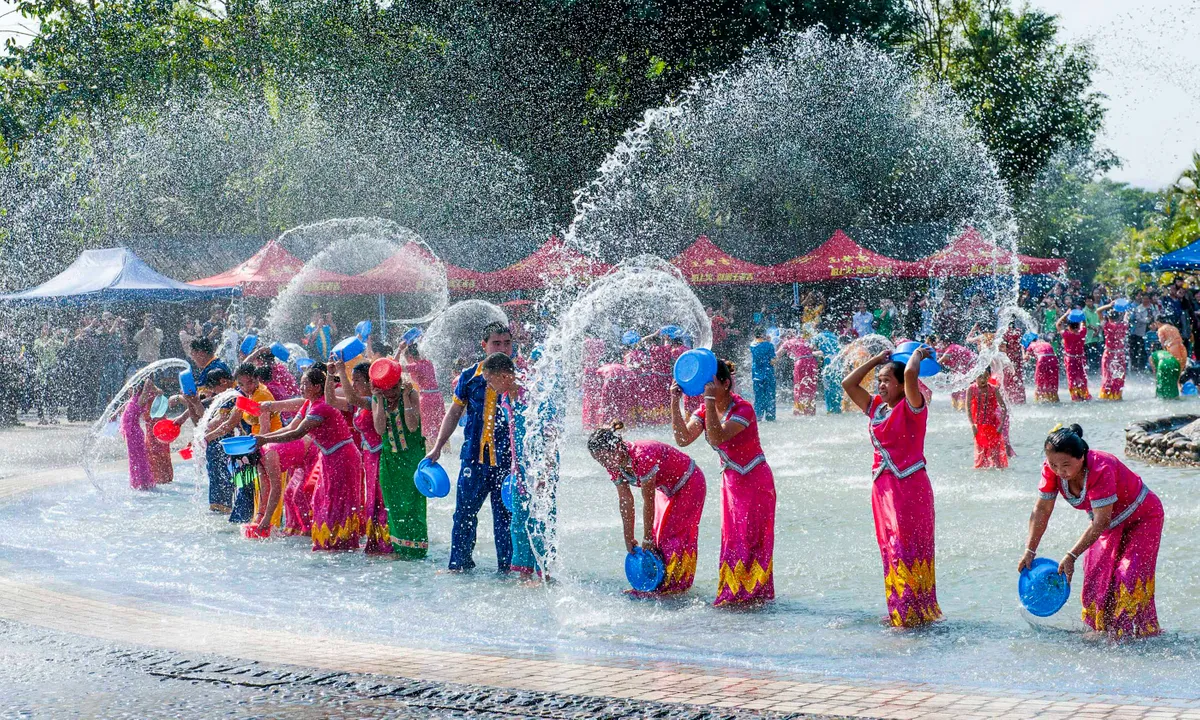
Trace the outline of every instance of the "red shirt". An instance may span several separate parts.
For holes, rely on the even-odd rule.
[[[1090,449],[1086,455],[1086,461],[1083,484],[1080,497],[1070,495],[1067,481],[1060,478],[1044,462],[1039,490],[1041,499],[1055,499],[1060,493],[1074,508],[1086,511],[1091,518],[1093,509],[1113,505],[1113,518],[1109,525],[1110,529],[1117,526],[1134,512],[1149,492],[1140,477],[1126,466],[1112,454]]]

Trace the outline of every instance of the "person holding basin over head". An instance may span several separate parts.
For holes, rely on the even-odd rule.
[[[510,528],[511,515],[502,502],[501,491],[503,480],[510,473],[512,453],[509,423],[496,391],[489,386],[483,375],[483,361],[462,370],[455,384],[453,401],[443,421],[436,440],[426,456],[431,462],[437,462],[445,445],[465,414],[464,441],[460,456],[462,462],[457,485],[449,565],[450,572],[468,571],[476,567],[472,556],[476,540],[479,510],[490,497],[498,572],[509,572],[512,556]],[[484,326],[481,345],[486,356],[499,352],[511,356],[512,336],[509,328],[497,321]]]
[[[348,394],[357,400],[361,389],[372,393],[365,406],[369,408],[370,432],[364,431],[364,442],[369,435],[378,449],[378,485],[386,512],[382,517],[395,556],[409,561],[426,558],[428,546],[427,500],[414,483],[413,478],[419,464],[426,454],[426,441],[422,431],[422,411],[417,386],[404,379],[401,365],[392,358],[381,358],[374,361],[363,380],[349,388]],[[361,414],[356,420],[360,428],[366,427],[367,418]]]
[[[623,426],[618,420],[611,427],[596,429],[589,438],[588,449],[593,458],[608,472],[617,492],[626,552],[632,552],[637,547],[660,554],[665,570],[663,581],[653,594],[664,595],[686,592],[694,582],[697,558],[699,528],[706,492],[706,483],[703,473],[689,456],[665,443],[651,440],[626,441],[619,433]],[[639,488],[643,506],[642,521],[643,537],[641,544],[635,539],[635,499],[631,488]]]
[[[759,438],[757,417],[753,406],[733,391],[735,366],[727,360],[717,360],[715,375],[704,387],[702,406],[685,419],[682,409],[683,391],[676,382],[671,385],[671,414],[675,442],[681,446],[689,445],[702,435],[717,453],[723,464],[722,503],[722,532],[717,596],[714,605],[750,605],[761,604],[774,598],[773,555],[776,496],[773,474],[766,461]]]
[[[335,376],[327,374],[323,365],[313,365],[301,376],[300,389],[304,402],[290,424],[283,429],[258,436],[259,448],[274,443],[286,443],[309,435],[319,452],[317,481],[313,492],[311,534],[314,550],[349,550],[358,548],[362,529],[362,471],[361,458],[349,426],[342,413],[326,403],[326,385],[332,385]]]
[[[872,496],[872,507],[876,533],[884,568],[885,592],[890,622],[895,627],[915,627],[939,620],[942,614],[936,598],[934,529],[935,525],[934,498],[926,467],[924,449],[928,412],[919,381],[921,362],[933,356],[928,346],[919,346],[903,363],[893,359],[889,351],[882,352],[857,368],[843,380],[842,386],[847,395],[869,418],[868,432],[874,449]],[[879,394],[873,396],[860,386],[871,371],[876,373]]]
[[[1017,569],[1030,568],[1060,493],[1074,509],[1087,511],[1091,523],[1061,561],[1058,569],[1071,581],[1076,561],[1086,552],[1082,595],[1082,620],[1094,630],[1117,638],[1154,636],[1160,632],[1155,603],[1155,572],[1164,519],[1163,504],[1136,474],[1112,454],[1090,449],[1078,424],[1054,429],[1046,438],[1039,498],[1030,517],[1026,548]]]

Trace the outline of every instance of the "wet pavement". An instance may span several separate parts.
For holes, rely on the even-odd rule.
[[[291,718],[401,718],[424,719],[477,718],[481,720],[523,718],[555,720],[622,720],[642,717],[663,720],[755,720],[759,718],[815,718],[820,716],[732,711],[674,704],[510,690],[471,685],[405,680],[360,674],[322,672],[280,665],[232,661],[226,658],[126,647],[0,620],[0,718]]]

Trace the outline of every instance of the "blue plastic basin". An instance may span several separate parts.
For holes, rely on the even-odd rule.
[[[1029,569],[1021,571],[1018,581],[1018,589],[1020,601],[1029,612],[1038,617],[1048,617],[1056,613],[1064,606],[1070,595],[1070,585],[1065,575],[1058,572],[1058,563],[1048,558],[1036,558]]]
[[[673,370],[674,379],[687,396],[699,396],[703,394],[704,388],[715,376],[717,368],[717,359],[710,349],[704,348],[698,348],[682,353],[676,361]]]
[[[416,487],[424,496],[431,498],[440,498],[448,495],[451,487],[449,476],[439,464],[423,458],[418,465],[413,479]]]
[[[665,567],[663,562],[655,553],[647,551],[640,547],[636,547],[627,556],[625,560],[625,571],[627,580],[633,589],[639,592],[652,592],[658,589],[665,575]]]

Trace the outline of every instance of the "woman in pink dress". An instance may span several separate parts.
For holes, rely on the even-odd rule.
[[[1127,350],[1126,346],[1129,330],[1126,313],[1111,310],[1113,302],[1100,307],[1097,311],[1102,318],[1101,329],[1104,340],[1104,349],[1101,361],[1101,385],[1099,399],[1118,401],[1123,398],[1123,388],[1128,366]]]
[[[1064,362],[1069,393],[1072,401],[1091,401],[1086,371],[1086,360],[1085,339],[1088,331],[1082,322],[1068,322],[1069,313],[1061,316],[1056,323],[1056,327],[1062,338]]]
[[[301,395],[307,402],[301,413],[284,429],[257,436],[260,447],[272,443],[288,442],[309,435],[320,454],[317,466],[317,481],[313,492],[311,532],[314,550],[345,550],[358,548],[361,533],[362,461],[349,426],[342,413],[325,402],[325,386],[334,382],[320,367],[314,366],[305,371],[300,384]]]
[[[633,375],[623,363],[609,363],[598,367],[598,374],[601,380],[599,411],[601,424],[609,424],[613,422],[620,422],[627,427],[634,423],[632,381]]]
[[[819,370],[817,360],[812,348],[804,338],[797,336],[785,340],[781,345],[780,351],[787,354],[793,361],[793,387],[794,415],[815,415]]]
[[[403,354],[399,357],[410,380],[419,389],[422,435],[428,440],[435,440],[445,417],[445,402],[438,385],[435,368],[430,360],[422,358],[416,345],[403,346]]]
[[[652,425],[654,409],[649,395],[652,382],[652,370],[650,362],[650,353],[638,345],[633,345],[624,353],[624,364],[627,369],[629,381],[629,405],[631,420],[631,425],[638,426]]]
[[[1044,402],[1059,403],[1059,363],[1052,344],[1043,337],[1029,344],[1026,350],[1027,357],[1033,358],[1035,362],[1034,380],[1035,384],[1035,402]]]
[[[642,385],[644,400],[642,404],[642,425],[666,425],[669,421],[669,388],[673,378],[673,364],[677,354],[671,340],[664,336],[659,344],[651,346],[648,352],[647,366]]]
[[[682,389],[672,383],[672,422],[676,444],[686,447],[703,434],[709,445],[715,449],[724,467],[722,489],[722,533],[717,596],[714,604],[718,606],[760,604],[774,599],[773,555],[776,496],[773,474],[767,463],[760,444],[756,414],[752,405],[733,392],[734,364],[719,359],[715,378],[705,386],[702,407],[685,419],[681,411]]]
[[[588,443],[589,453],[608,471],[617,491],[626,549],[628,553],[639,545],[635,538],[635,502],[631,488],[639,488],[643,503],[643,548],[659,553],[665,565],[665,576],[653,595],[665,595],[685,592],[693,585],[696,569],[699,527],[706,493],[706,482],[703,474],[688,455],[664,443],[650,440],[627,442],[618,433],[622,426],[618,423],[611,427],[593,431]]]
[[[604,420],[601,416],[601,407],[600,400],[602,380],[599,374],[599,368],[602,363],[605,348],[603,340],[596,338],[586,338],[583,344],[582,369],[582,422],[585,430],[591,430],[603,425]]]
[[[907,365],[891,361],[889,352],[881,353],[856,369],[842,381],[843,390],[870,419],[868,431],[874,449],[872,503],[876,534],[883,563],[886,601],[891,624],[896,627],[914,627],[938,620],[942,615],[936,598],[934,533],[935,527],[934,497],[925,466],[924,448],[928,411],[918,383],[921,360],[927,356],[927,349],[921,348],[912,354]],[[861,381],[875,368],[879,394],[872,396],[860,387]]]
[[[1017,328],[1015,324],[1010,324],[1009,328],[1003,333],[1001,341],[1001,350],[1010,362],[1003,367],[1002,388],[1006,401],[1011,404],[1024,404],[1026,400],[1026,394],[1023,369],[1024,349],[1021,344],[1022,334]]]
[[[151,490],[156,484],[151,470],[150,457],[147,447],[145,431],[142,426],[141,421],[143,414],[149,410],[151,392],[146,387],[150,385],[149,379],[146,384],[134,394],[126,404],[121,415],[120,427],[126,439],[130,477],[130,486],[136,490]]]
[[[1008,467],[1008,433],[1007,410],[1004,399],[999,389],[993,383],[991,367],[985,367],[981,374],[967,390],[968,414],[975,442],[974,469],[995,468],[1004,469]]]
[[[1089,449],[1079,424],[1053,431],[1046,439],[1039,498],[1030,520],[1027,548],[1017,568],[1023,570],[1031,565],[1060,493],[1073,508],[1088,512],[1090,524],[1061,562],[1058,570],[1071,579],[1076,561],[1085,551],[1081,617],[1090,628],[1116,638],[1153,636],[1161,632],[1155,605],[1155,572],[1164,519],[1163,505],[1136,474],[1112,454]]]
[[[352,425],[359,432],[363,472],[362,484],[365,550],[367,554],[388,554],[394,551],[390,536],[387,509],[383,499],[379,475],[380,455],[384,442],[375,427],[372,409],[372,387],[369,373],[370,365],[364,361],[355,365],[347,382],[345,364],[331,360],[329,365],[330,371],[336,373],[343,392],[331,398],[327,395],[326,402],[340,410],[345,407],[354,409]],[[388,358],[389,363],[397,362]]]
[[[978,357],[977,353],[962,345],[950,343],[938,350],[937,359],[942,368],[952,373],[961,374],[968,373],[974,367]],[[967,407],[965,390],[960,390],[951,393],[952,409],[960,411],[966,411]]]

